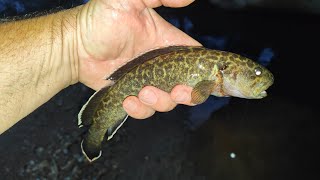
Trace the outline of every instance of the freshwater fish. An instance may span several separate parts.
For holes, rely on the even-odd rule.
[[[81,143],[81,148],[85,157],[91,162],[99,158],[102,154],[101,147],[104,139],[110,140],[125,121],[128,116],[122,106],[123,100],[129,96],[137,96],[140,90],[146,86],[153,86],[165,91],[170,92],[177,85],[181,84],[193,87],[191,102],[194,104],[201,104],[211,95],[220,97],[229,96],[250,99],[260,99],[267,96],[266,90],[273,84],[274,78],[271,72],[263,66],[256,62],[247,58],[231,52],[222,51],[210,49],[200,46],[170,46],[149,51],[137,57],[111,74],[107,79],[114,82],[113,86],[108,86],[96,91],[82,108],[78,115],[78,126],[90,126],[85,136]]]

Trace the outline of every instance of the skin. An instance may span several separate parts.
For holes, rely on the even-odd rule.
[[[57,13],[49,15],[21,21],[0,24],[0,34],[6,34],[0,37],[0,118],[0,133],[2,133],[40,106],[46,102],[61,90],[73,84],[80,82],[95,90],[97,90],[112,83],[103,79],[111,73],[137,55],[157,47],[172,45],[200,45],[198,42],[164,20],[152,9],[160,6],[177,7],[187,6],[193,0],[91,0],[87,4]],[[129,97],[123,101],[123,106],[129,115],[137,119],[143,119],[151,116],[156,111],[171,111],[178,103],[191,105],[190,101],[192,88],[185,86],[176,86],[170,94],[150,86],[141,90],[137,97]]]

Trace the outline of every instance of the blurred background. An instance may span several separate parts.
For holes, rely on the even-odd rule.
[[[318,91],[319,73],[320,0],[198,0],[186,8],[173,9],[162,7],[156,9],[159,14],[174,25],[202,43],[205,47],[234,52],[255,60],[268,68],[275,76],[275,84],[268,90],[269,96],[261,100],[250,100],[235,98],[223,98],[211,97],[204,103],[195,107],[179,106],[169,113],[157,113],[147,120],[139,121],[130,118],[118,132],[110,142],[104,144],[102,157],[92,164],[87,163],[79,149],[84,130],[77,127],[77,115],[80,109],[94,91],[80,84],[73,85],[62,91],[41,107],[0,136],[0,174],[3,179],[82,179],[183,180],[217,180],[310,179],[318,176],[319,149],[317,147],[320,130],[317,120],[319,119],[319,104]],[[54,9],[59,10],[70,8],[86,3],[86,0],[0,0],[0,22],[15,17]]]

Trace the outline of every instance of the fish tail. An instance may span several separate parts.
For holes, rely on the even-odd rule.
[[[91,127],[85,137],[81,143],[81,148],[82,152],[89,162],[92,162],[100,158],[101,154],[102,154],[101,145],[104,138],[105,131],[103,130],[98,131],[95,129],[94,129],[95,131],[90,131]]]
[[[82,140],[81,144],[81,148],[82,152],[86,158],[89,162],[92,162],[96,160],[101,157],[102,152],[100,147],[98,146],[93,146],[89,144],[88,143],[85,138],[84,140]]]

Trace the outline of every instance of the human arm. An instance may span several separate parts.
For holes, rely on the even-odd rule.
[[[161,5],[176,7],[185,6],[193,1],[166,0],[91,0],[87,4],[57,13],[36,18],[4,24],[0,24],[0,78],[0,134],[44,103],[64,88],[72,84],[80,82],[96,90],[111,83],[103,79],[117,68],[136,55],[153,48],[175,44],[196,45],[200,44],[164,20],[152,9]],[[124,102],[124,106],[130,116],[137,118],[145,118],[150,116],[156,111],[168,111],[175,107],[177,102],[173,99],[183,93],[190,94],[191,88],[181,86],[176,88],[169,94],[153,87],[147,87],[142,90],[139,95],[140,100],[135,97],[129,97]],[[143,102],[143,93],[154,92],[148,95],[149,99],[156,98],[153,104]],[[188,104],[188,95],[186,100],[178,103]],[[137,107],[130,110],[125,107]]]
[[[60,91],[71,84],[76,83],[78,79],[77,61],[70,60],[75,54],[70,51],[68,47],[72,46],[74,37],[73,29],[76,25],[74,20],[79,9],[74,9],[51,15],[43,16],[19,21],[15,21],[8,23],[0,24],[0,117],[0,134],[6,130],[27,115],[43,104]]]

